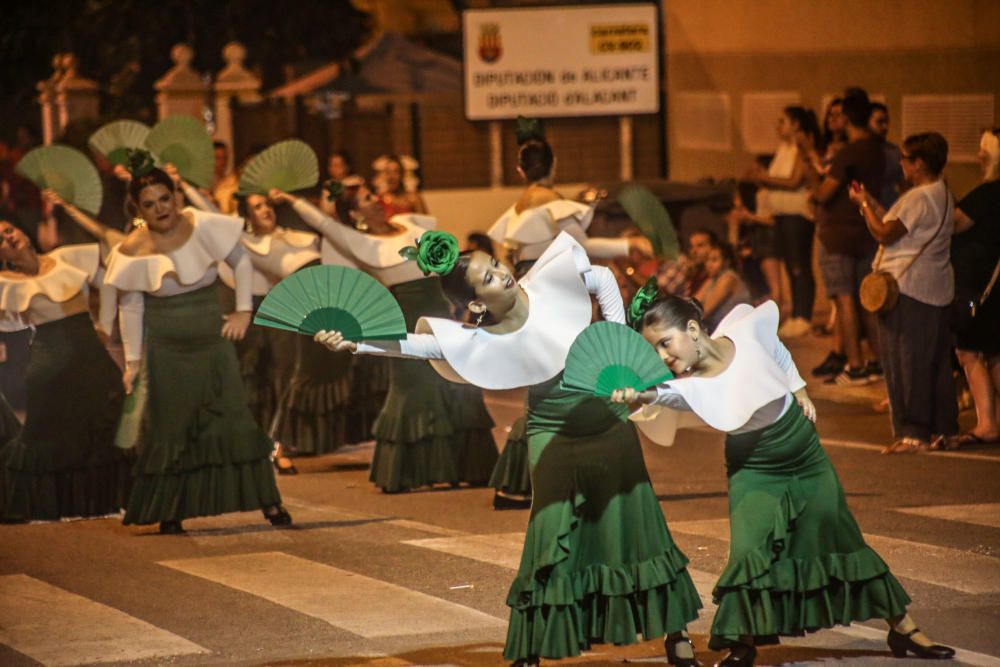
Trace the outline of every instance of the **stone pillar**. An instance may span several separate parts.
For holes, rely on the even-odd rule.
[[[95,119],[99,117],[99,91],[97,83],[81,76],[77,73],[78,61],[75,55],[71,53],[65,53],[62,60],[63,73],[54,87],[56,107],[56,125],[55,132],[57,136],[62,133],[70,122],[85,119]]]
[[[633,118],[630,116],[619,116],[619,123],[620,180],[629,181],[633,179],[634,175],[633,145],[634,141],[633,126]]]
[[[187,44],[176,44],[171,51],[171,58],[175,65],[154,85],[158,92],[156,99],[158,110],[158,116],[160,120],[173,115],[189,115],[203,122],[207,88],[201,76],[190,67],[194,56],[193,50]]]
[[[246,48],[240,42],[230,42],[223,48],[223,57],[227,65],[218,73],[215,84],[215,139],[224,142],[228,147],[229,163],[226,170],[231,172],[234,167],[234,132],[231,103],[234,98],[243,103],[259,102],[261,98],[260,92],[261,82],[257,76],[245,68],[243,64],[246,57]]]
[[[38,99],[41,109],[42,142],[46,145],[52,144],[58,133],[58,117],[56,105],[56,86],[64,74],[64,53],[58,53],[53,56],[53,74],[47,79],[37,83],[36,88],[39,93]]]
[[[504,184],[502,124],[497,120],[489,121],[489,124],[490,185],[491,188],[502,188]]]

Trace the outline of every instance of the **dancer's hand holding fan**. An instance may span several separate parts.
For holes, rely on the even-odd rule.
[[[239,193],[243,195],[252,194],[266,195],[275,189],[284,192],[292,192],[313,187],[317,184],[319,177],[318,159],[312,148],[302,141],[293,139],[276,143],[261,152],[250,161],[243,170],[239,182]]]
[[[610,398],[613,392],[626,388],[641,392],[674,377],[653,348],[639,333],[624,325],[612,322],[598,322],[591,325],[578,336],[570,349],[562,382],[565,387]]]

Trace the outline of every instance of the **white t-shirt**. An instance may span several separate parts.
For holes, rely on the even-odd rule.
[[[942,306],[950,304],[954,297],[954,277],[950,259],[950,246],[954,225],[954,203],[943,180],[938,180],[933,183],[912,188],[900,197],[884,216],[884,220],[898,220],[907,228],[907,233],[893,244],[885,246],[880,269],[887,271],[897,278],[900,293],[929,305]],[[905,268],[933,236],[932,241],[910,268]],[[942,228],[943,209],[947,207]]]
[[[799,215],[811,220],[813,216],[808,203],[809,192],[804,185],[796,190],[791,190],[775,188],[762,188],[757,191],[757,213],[762,216],[783,215]],[[798,158],[798,148],[793,142],[782,142],[777,149],[768,169],[768,175],[777,178],[789,178],[793,175]]]

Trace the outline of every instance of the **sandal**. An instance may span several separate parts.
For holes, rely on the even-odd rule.
[[[952,436],[944,437],[937,449],[948,451],[954,451],[969,445],[988,445],[997,443],[999,439],[986,439],[970,431],[962,434]]]
[[[896,441],[882,450],[881,454],[914,454],[922,451],[926,451],[929,448],[929,444],[918,439],[909,437],[904,437]]]

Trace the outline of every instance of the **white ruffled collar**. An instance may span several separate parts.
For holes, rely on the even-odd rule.
[[[88,284],[94,280],[100,265],[100,251],[97,243],[65,245],[41,256],[53,260],[53,264],[49,271],[41,275],[20,277],[0,276],[0,310],[12,313],[22,313],[28,310],[31,300],[36,296],[42,296],[56,303],[62,303],[79,294]]]
[[[321,250],[323,263],[354,266],[358,263],[368,268],[385,269],[397,266],[408,261],[398,253],[405,247],[415,245],[417,240],[426,231],[435,229],[437,225],[436,217],[426,215],[407,213],[392,216],[389,221],[403,230],[399,233],[388,236],[367,234],[345,226],[351,240],[350,247],[352,257],[348,258],[336,250],[334,246],[324,239]]]
[[[107,261],[106,282],[121,290],[154,293],[160,289],[165,276],[172,273],[181,285],[189,285],[197,283],[219,262],[224,260],[240,241],[243,233],[242,218],[201,211],[187,206],[183,211],[193,216],[194,228],[189,239],[180,247],[170,252],[133,257],[122,253],[120,244],[112,249]]]
[[[590,296],[581,276],[590,266],[583,248],[567,234],[560,234],[520,283],[529,298],[529,316],[519,331],[503,334],[493,334],[485,329],[469,327],[455,321],[438,318],[420,318],[416,328],[416,333],[433,333],[442,349],[445,359],[430,362],[443,377],[452,381],[472,384],[486,389],[501,390],[534,385],[551,379],[563,371],[570,347],[578,334],[590,324],[592,313]]]
[[[271,234],[260,237],[245,231],[242,237],[242,244],[248,249],[251,262],[253,266],[252,292],[253,296],[264,296],[278,282],[306,265],[320,259],[318,234],[279,227]],[[224,262],[220,262],[218,266],[219,276],[223,283],[235,290],[235,278],[233,270]]]
[[[489,228],[488,235],[495,241],[509,247],[517,247],[549,242],[569,225],[576,224],[585,232],[593,220],[594,210],[591,206],[577,202],[563,199],[550,202],[518,213],[513,205]]]
[[[774,360],[774,348],[778,344],[777,331],[779,316],[778,308],[772,300],[755,308],[746,304],[737,305],[723,320],[712,334],[713,339],[727,337],[735,344],[735,353],[731,364],[721,374],[710,377],[686,377],[664,383],[672,390],[683,397],[690,408],[711,427],[726,432],[734,431],[747,423],[755,412],[769,403],[785,396],[791,391],[788,376]]]
[[[242,236],[242,244],[252,253],[258,255],[267,255],[271,253],[272,243],[283,245],[293,249],[302,249],[315,248],[318,244],[318,235],[314,233],[290,229],[278,225],[272,233],[259,236],[249,232],[244,232]]]

